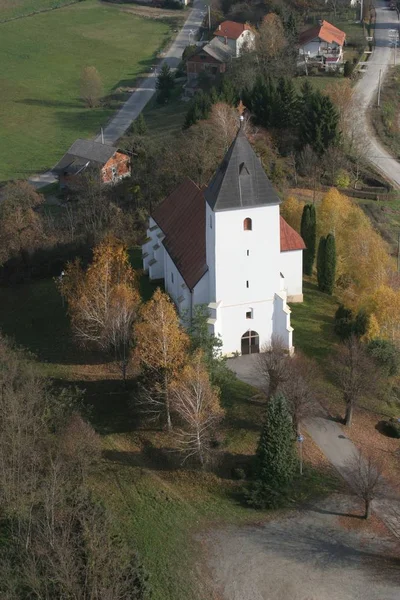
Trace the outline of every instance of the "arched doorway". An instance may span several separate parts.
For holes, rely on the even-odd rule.
[[[243,355],[248,354],[259,353],[259,337],[258,333],[254,331],[249,330],[241,337],[241,354]]]

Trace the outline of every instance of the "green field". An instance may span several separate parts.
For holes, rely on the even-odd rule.
[[[0,0],[0,21],[31,14],[32,12],[55,8],[71,2],[71,0]]]
[[[169,39],[171,27],[163,22],[138,17],[121,11],[115,7],[107,7],[94,0],[88,0],[72,6],[14,21],[0,25],[0,98],[1,102],[0,123],[2,142],[0,149],[0,180],[25,177],[52,167],[76,138],[94,136],[112,115],[117,102],[126,98],[126,91],[117,89],[131,86],[136,78],[147,71],[154,60],[155,53]],[[103,80],[106,92],[114,94],[113,101],[106,106],[91,110],[85,108],[79,97],[79,80],[82,67],[94,65],[98,70]]]

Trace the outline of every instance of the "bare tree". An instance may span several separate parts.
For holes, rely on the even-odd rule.
[[[360,450],[348,461],[347,466],[351,480],[351,485],[358,496],[364,501],[365,511],[364,518],[367,519],[370,514],[371,501],[377,496],[381,489],[383,484],[382,473],[382,464],[374,460],[371,455],[363,456]]]
[[[344,422],[346,426],[351,426],[354,408],[357,402],[362,395],[372,390],[377,377],[376,368],[372,360],[367,353],[363,345],[357,337],[353,335],[340,345],[331,363],[331,369],[337,385],[341,391],[346,408]]]
[[[280,386],[287,380],[288,374],[288,363],[290,359],[287,348],[284,346],[282,338],[276,336],[272,336],[271,343],[263,346],[260,353],[257,357],[256,367],[259,374],[262,377],[268,399],[276,394]]]
[[[177,380],[171,383],[172,405],[182,424],[181,428],[176,433],[180,449],[184,457],[183,462],[192,457],[196,457],[203,468],[206,464],[210,448],[211,435],[224,414],[219,402],[219,391],[211,385],[208,373],[204,362],[204,358],[200,350],[194,356],[190,364],[185,367]]]
[[[286,362],[286,377],[281,386],[282,392],[287,399],[292,418],[293,425],[296,435],[300,435],[300,425],[303,420],[313,414],[316,410],[315,391],[315,381],[317,373],[317,367],[314,361],[306,357],[300,353],[297,353]]]
[[[80,94],[87,107],[92,108],[97,107],[104,92],[104,91],[101,79],[96,67],[92,66],[86,66],[81,73],[80,86]]]

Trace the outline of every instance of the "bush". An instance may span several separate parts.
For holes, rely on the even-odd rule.
[[[344,188],[348,188],[350,185],[351,181],[350,176],[346,170],[342,169],[338,172],[338,173],[335,180],[335,185],[338,187]]]
[[[235,467],[235,468],[232,469],[231,473],[232,479],[237,480],[242,480],[246,479],[246,473],[244,469]]]
[[[394,376],[399,372],[400,362],[400,352],[392,342],[388,340],[375,338],[368,343],[367,350],[372,357],[385,371],[390,376]]]
[[[183,4],[177,0],[164,0],[164,2],[163,7],[168,9],[177,10],[182,10],[183,8]]]
[[[383,424],[383,430],[386,435],[390,437],[400,439],[400,422],[396,419],[391,418],[389,421],[385,421]]]
[[[359,338],[366,334],[369,324],[369,316],[362,308],[354,317],[352,311],[352,310],[345,307],[341,304],[336,311],[334,321],[334,331],[343,341],[353,335]]]
[[[353,65],[350,61],[346,61],[344,65],[344,76],[347,77],[351,77],[352,74],[354,69],[354,63]]]

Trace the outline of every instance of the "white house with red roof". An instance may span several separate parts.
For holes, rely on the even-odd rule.
[[[289,226],[279,214],[280,200],[244,133],[240,130],[205,191],[187,178],[157,207],[150,218],[147,241],[143,246],[143,265],[151,280],[163,279],[166,291],[171,295],[181,316],[192,315],[195,305],[206,304],[209,310],[209,326],[212,333],[222,339],[222,350],[225,355],[255,353],[275,335],[280,337],[290,352],[293,348],[290,309],[286,302],[302,302],[302,256],[305,245],[300,235]]]
[[[254,31],[250,25],[227,20],[221,23],[213,33],[214,37],[218,39],[221,43],[230,47],[233,52],[235,57],[239,56],[244,47],[251,49],[254,47],[255,39],[255,35]]]
[[[323,19],[320,24],[303,32],[299,38],[299,54],[307,60],[317,61],[325,65],[328,70],[337,67],[343,63],[343,48],[345,44],[346,37],[346,33],[337,28]]]

